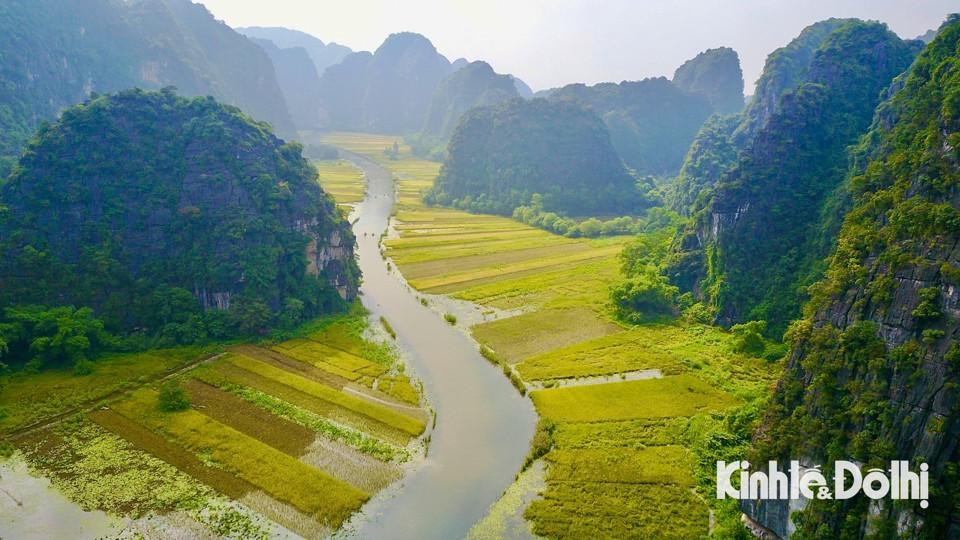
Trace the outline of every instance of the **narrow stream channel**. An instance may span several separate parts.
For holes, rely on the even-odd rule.
[[[375,318],[385,316],[397,333],[397,342],[424,385],[427,397],[438,414],[426,461],[411,471],[395,489],[387,489],[370,501],[354,522],[352,536],[367,539],[461,539],[513,481],[527,452],[535,428],[536,416],[529,400],[521,397],[501,372],[480,356],[475,342],[463,332],[447,324],[438,314],[423,306],[406,284],[390,273],[379,251],[379,238],[386,229],[395,201],[395,188],[391,173],[371,160],[350,154],[348,158],[363,170],[367,179],[367,198],[358,206],[354,228],[358,242],[359,264],[363,273],[362,302]]]

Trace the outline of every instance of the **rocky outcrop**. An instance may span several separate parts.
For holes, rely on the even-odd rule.
[[[487,63],[476,61],[460,69],[442,81],[434,94],[422,132],[426,136],[446,139],[450,137],[464,113],[473,107],[491,105],[514,98],[519,97],[515,87],[516,80],[509,76],[497,74]]]
[[[896,86],[897,93],[881,107],[855,161],[858,165],[850,182],[856,203],[846,218],[824,280],[815,286],[807,317],[790,329],[792,350],[768,412],[755,438],[755,460],[800,458],[807,462],[828,464],[841,459],[886,469],[891,459],[908,460],[915,471],[922,462],[929,465],[930,497],[928,506],[916,501],[869,500],[863,495],[844,501],[812,501],[802,512],[792,515],[784,502],[748,503],[742,506],[756,521],[786,537],[794,525],[798,535],[819,537],[950,538],[960,536],[960,515],[955,504],[960,493],[960,385],[960,207],[960,156],[956,151],[960,128],[960,115],[947,103],[960,92],[960,17],[953,16]]]
[[[744,83],[738,54],[728,46],[714,49],[708,49],[682,65],[675,71],[672,82],[685,92],[706,98],[716,113],[727,114],[739,112],[744,107]]]

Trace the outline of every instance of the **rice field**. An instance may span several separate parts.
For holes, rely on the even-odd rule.
[[[370,157],[391,171],[397,180],[399,198],[392,233],[385,241],[386,254],[415,289],[473,302],[487,308],[520,311],[517,315],[471,326],[471,333],[493,356],[511,364],[524,380],[548,387],[529,393],[542,419],[534,444],[533,457],[542,456],[547,466],[546,489],[524,511],[536,534],[548,538],[695,538],[709,535],[711,523],[710,510],[718,510],[704,476],[701,443],[724,419],[765,394],[778,374],[766,362],[732,353],[730,336],[719,329],[675,321],[626,328],[610,316],[607,304],[609,286],[620,278],[618,254],[631,238],[575,239],[558,236],[506,218],[424,206],[421,196],[439,173],[439,164],[413,157],[401,143],[398,160],[385,158],[382,150],[397,138],[356,134],[330,134],[321,141]],[[613,377],[613,382],[552,388],[558,381],[597,376]],[[664,378],[617,381],[616,376],[642,370],[658,370]]]
[[[361,170],[348,161],[342,160],[335,161],[318,161],[314,162],[319,174],[319,181],[323,189],[332,196],[339,205],[351,205],[362,201],[365,194],[365,180]]]
[[[426,429],[429,416],[420,406],[421,394],[404,372],[394,349],[365,339],[366,315],[355,313],[316,322],[298,332],[302,337],[268,346],[240,345],[202,361],[184,351],[150,353],[157,362],[150,370],[133,370],[140,379],[121,379],[100,390],[106,402],[41,430],[30,432],[14,442],[36,470],[50,478],[61,491],[84,507],[131,518],[185,511],[191,528],[207,529],[218,537],[235,525],[260,532],[259,523],[272,523],[306,537],[322,537],[334,531],[374,494],[402,476],[401,464],[422,453],[420,437]],[[184,409],[168,413],[160,405],[161,379],[147,377],[171,372],[190,404]],[[56,392],[73,386],[48,374],[40,383]],[[239,500],[241,513],[220,520],[224,503]],[[126,367],[132,360],[119,356],[100,367],[102,374],[114,373],[113,363]]]

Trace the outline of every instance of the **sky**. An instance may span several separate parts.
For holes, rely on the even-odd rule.
[[[591,84],[608,81],[636,80],[656,76],[671,76],[676,67],[705,49],[727,45],[739,53],[749,95],[769,53],[793,39],[805,26],[828,17],[855,17],[883,22],[902,37],[911,39],[940,24],[949,12],[960,12],[959,0],[305,0],[193,0],[206,6],[215,16],[232,26],[281,26],[305,31],[327,42],[334,41],[358,50],[375,50],[389,34],[402,31],[423,33],[451,61],[461,57],[489,62],[497,72],[517,75],[536,90],[577,82]]]

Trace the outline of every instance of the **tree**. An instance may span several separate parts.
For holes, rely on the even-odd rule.
[[[259,335],[264,334],[271,321],[272,313],[268,306],[260,300],[240,297],[230,306],[230,317],[234,326],[243,334],[248,335]]]
[[[612,287],[610,291],[610,298],[619,317],[630,322],[637,323],[658,315],[667,315],[673,313],[675,309],[675,299],[680,290],[676,287],[669,284],[668,280],[657,272],[654,268],[650,267],[645,271],[633,277],[628,278]]]
[[[765,342],[762,335],[766,331],[767,325],[766,321],[757,320],[735,325],[730,328],[735,337],[734,344],[734,350],[740,352],[756,356],[762,355],[765,349]]]
[[[160,389],[158,403],[158,407],[161,411],[168,412],[176,412],[185,410],[190,407],[190,402],[188,396],[177,380],[172,380],[164,383]]]
[[[103,322],[93,316],[93,311],[88,308],[76,309],[70,306],[51,308],[44,306],[22,306],[5,309],[5,317],[9,322],[4,324],[0,331],[3,335],[5,355],[37,369],[54,366],[75,365],[93,357],[113,344],[113,338],[104,329]]]

